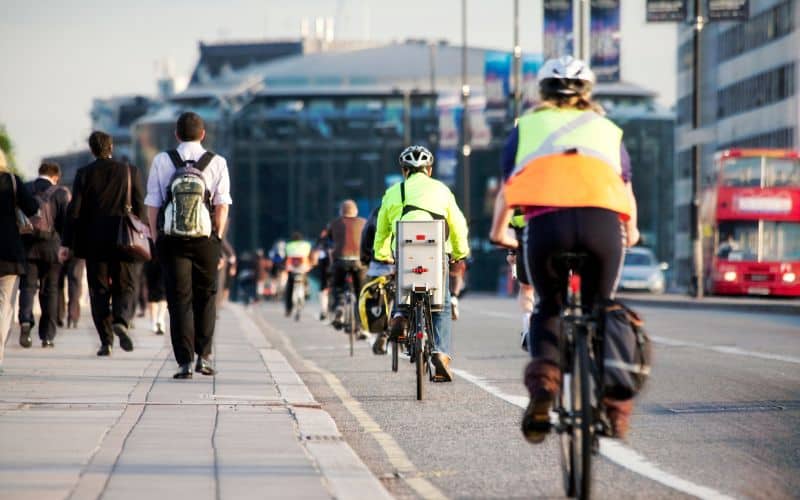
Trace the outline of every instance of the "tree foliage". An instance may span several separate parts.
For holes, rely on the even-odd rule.
[[[0,148],[5,153],[9,169],[19,176],[19,172],[17,168],[13,143],[4,125],[0,124]]]

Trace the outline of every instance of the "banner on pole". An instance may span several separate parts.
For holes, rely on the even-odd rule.
[[[590,33],[591,59],[590,64],[599,82],[616,82],[620,80],[620,0],[591,0],[590,6],[591,10]]]
[[[544,51],[544,57],[547,59],[574,54],[573,21],[573,0],[543,0],[544,14],[544,41],[543,45]]]
[[[686,0],[647,0],[646,7],[646,22],[682,22],[686,20],[687,14],[687,7]]]

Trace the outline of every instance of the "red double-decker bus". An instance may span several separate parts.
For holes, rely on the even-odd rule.
[[[703,226],[706,268],[706,290],[713,294],[738,295],[767,295],[800,297],[800,152],[787,150],[757,149],[733,149],[720,152],[715,157],[717,177],[717,184],[708,192],[702,212],[705,222]]]

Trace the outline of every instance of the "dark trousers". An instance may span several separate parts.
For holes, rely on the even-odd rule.
[[[295,280],[298,279],[302,280],[303,284],[307,286],[307,273],[294,273],[290,272],[288,278],[284,293],[284,298],[285,312],[287,316],[292,313],[293,303],[293,296],[294,290]],[[306,287],[306,293],[308,290]]]
[[[85,260],[72,257],[61,266],[58,287],[58,317],[62,324],[65,320],[76,322],[80,319],[80,299],[82,294],[83,278],[85,270]],[[65,285],[67,290],[67,294],[65,299],[64,292]]]
[[[524,242],[524,255],[526,259],[526,272],[534,287],[539,300],[531,318],[529,347],[531,356],[558,365],[560,360],[559,342],[560,332],[559,312],[566,296],[566,277],[553,258],[564,252],[582,252],[588,254],[588,259],[580,270],[582,306],[589,308],[599,300],[607,300],[613,297],[621,269],[624,252],[623,241],[624,233],[618,213],[598,208],[573,208],[560,210],[534,217],[529,221]]]
[[[358,260],[348,260],[338,259],[334,262],[333,269],[333,280],[334,300],[336,306],[340,305],[343,299],[346,285],[346,280],[348,275],[352,276],[353,291],[356,297],[359,296],[364,280],[364,269]]]
[[[181,365],[191,363],[195,354],[206,359],[211,353],[216,317],[217,266],[219,262],[221,247],[220,241],[216,238],[181,239],[166,237],[160,237],[157,244],[158,257],[163,267],[168,307],[170,318],[171,339],[176,362]]]
[[[56,325],[58,305],[58,282],[61,265],[57,262],[51,262],[35,259],[29,259],[26,264],[26,274],[21,277],[19,305],[19,323],[35,324],[33,312],[34,298],[38,292],[41,311],[41,320],[39,324],[39,336],[41,340],[53,340],[56,334]]]
[[[90,294],[90,300],[93,320],[102,345],[113,345],[113,324],[129,325],[134,311],[135,287],[134,278],[134,263],[115,260],[97,260],[87,259],[86,263],[87,277]]]

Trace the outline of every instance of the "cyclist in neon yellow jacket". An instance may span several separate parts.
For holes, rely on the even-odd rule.
[[[456,266],[464,266],[464,260],[469,254],[468,231],[467,223],[455,200],[454,195],[446,185],[431,177],[434,158],[429,150],[421,146],[410,146],[401,153],[399,161],[405,180],[390,187],[384,195],[378,215],[377,226],[373,248],[376,261],[393,262],[395,222],[399,220],[421,220],[440,219],[445,221],[449,235],[446,244],[446,251]],[[452,373],[449,368],[451,357],[451,336],[452,324],[449,285],[445,278],[444,310],[433,313],[434,344],[433,363],[436,368],[435,381],[452,382]],[[390,326],[392,337],[404,337],[407,329],[407,320],[400,311],[395,311]]]

